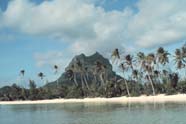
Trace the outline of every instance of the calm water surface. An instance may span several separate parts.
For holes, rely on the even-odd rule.
[[[186,124],[186,103],[176,103],[154,104],[93,104],[77,103],[71,104],[55,104],[33,105],[0,105],[0,124]]]

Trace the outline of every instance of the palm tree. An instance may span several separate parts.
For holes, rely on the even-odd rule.
[[[179,77],[177,73],[171,73],[170,75],[169,73],[170,83],[173,88],[176,88],[177,86],[177,82],[178,84]]]
[[[85,83],[87,88],[90,89],[88,83],[87,79],[88,81],[87,74],[88,74],[85,68],[82,68],[81,70],[83,77],[83,79]]]
[[[58,71],[58,66],[56,65],[54,65],[55,75]]]
[[[129,66],[132,70],[133,71],[134,70],[133,65],[133,61],[134,63],[133,57],[129,54],[125,56],[125,61],[127,66]]]
[[[123,73],[124,82],[125,84],[128,96],[130,97],[130,92],[129,91],[128,84],[125,78],[125,72],[127,69],[127,68],[124,63],[121,63],[120,67]]]
[[[146,57],[145,54],[142,52],[138,52],[137,54],[137,58],[136,59],[138,63],[137,64],[139,65],[139,69],[142,73],[142,69],[145,68],[145,63],[146,59],[145,61]]]
[[[116,48],[112,53],[111,58],[112,56],[113,60],[112,63],[113,63],[118,59],[120,59],[120,54],[118,48]]]
[[[159,47],[156,54],[157,56],[157,62],[163,65],[167,64],[168,62],[169,64],[169,59],[168,55],[169,55],[171,54],[167,52],[169,51],[165,51],[163,47]]]
[[[76,72],[77,74],[77,71],[74,65],[74,63],[71,67],[71,69],[73,72],[73,79],[76,86],[78,86],[77,77]]]
[[[181,48],[182,55],[184,59],[185,62],[186,56],[186,42]]]
[[[150,80],[151,88],[152,86],[153,95],[155,95],[155,91],[152,77],[154,68],[154,64],[156,64],[156,58],[154,54],[152,53],[151,53],[146,56],[145,55],[143,52],[139,52],[138,54],[137,52],[137,59],[140,64],[140,69],[142,72],[142,68],[146,73],[147,71],[147,75],[145,77],[149,82]]]
[[[146,58],[146,64],[147,64],[153,68],[154,70],[154,66],[156,63],[156,58],[154,53],[151,53],[147,55]]]
[[[182,69],[184,65],[183,61],[184,61],[181,50],[180,49],[176,49],[174,57],[175,59],[174,60],[177,66],[177,69]]]
[[[85,67],[84,70],[85,72],[85,76],[88,81],[89,79],[89,74],[88,67]]]
[[[186,45],[183,45],[181,49],[176,49],[174,55],[174,59],[176,66],[177,70],[180,70],[186,67],[186,59],[185,61],[186,57]],[[185,74],[184,72],[183,74]]]
[[[152,77],[153,79],[153,74],[154,66],[156,63],[156,58],[154,54],[155,53],[152,53],[148,54],[148,55],[144,57],[145,56],[141,57],[141,58],[145,59],[141,62],[144,62],[142,63],[142,67],[145,72],[147,72],[147,75],[145,77],[149,82],[150,80],[151,88],[152,86],[153,95],[155,95],[155,92],[153,80]]]
[[[155,79],[155,81],[160,83],[161,82],[160,79],[160,71],[158,70],[154,70],[153,73],[153,75]]]
[[[133,62],[135,61],[133,60],[133,56],[129,54],[125,56],[125,64],[126,64],[126,66],[128,66],[128,68],[130,68],[132,70],[131,72],[132,72],[132,74],[134,78],[134,75],[137,76],[137,70],[134,69]],[[131,79],[132,79],[132,76]],[[133,75],[134,74],[134,75]],[[135,74],[136,74],[136,75]]]
[[[108,77],[107,72],[107,66],[105,65],[103,65],[102,68],[103,71],[102,72],[103,78],[104,76],[104,81],[106,82]]]
[[[20,77],[20,85],[23,85],[23,88],[25,83],[22,84],[23,81],[24,83],[24,79],[25,71],[23,68],[21,71],[20,69],[20,75],[19,73]]]
[[[83,89],[86,84],[86,86],[89,90],[89,88],[88,83],[85,77],[84,72],[83,64],[81,63],[79,59],[78,58],[76,64],[80,73],[81,80],[82,86]],[[84,81],[85,81],[85,82],[84,83]]]
[[[182,49],[183,50],[179,49],[176,49],[174,55],[174,61],[176,65],[177,70],[180,70],[185,67],[184,60],[185,62],[184,58],[184,56],[183,53],[184,55],[184,50]]]
[[[168,63],[169,63],[169,57],[167,57],[171,54],[167,52],[169,51],[164,50],[164,48],[163,47],[159,47],[157,50],[156,54],[157,64],[157,65],[160,64],[164,66]],[[159,73],[157,76],[159,76],[156,78],[160,78],[160,77]],[[160,71],[159,65],[158,68]]]
[[[52,66],[54,67],[55,73],[56,75],[58,71],[58,66],[56,65]],[[57,77],[57,86],[58,88],[59,79]]]
[[[167,82],[169,78],[168,74],[169,76],[169,72],[167,70],[163,69],[161,73],[161,78],[162,76],[163,81]]]
[[[96,60],[96,64],[95,68],[96,74],[98,74],[101,82],[101,86],[104,86],[105,84],[104,76],[105,74],[105,68],[103,64],[101,62],[97,61]]]
[[[146,63],[146,59],[145,61],[146,57],[145,54],[142,52],[138,52],[137,54],[136,61],[138,66],[139,64],[138,68],[139,72],[138,74],[140,77],[138,81],[140,80],[140,83],[143,79],[143,75],[144,77],[143,73],[144,75],[143,71],[145,67]]]
[[[41,81],[45,76],[41,71],[39,74],[38,72],[38,77],[41,78]]]
[[[186,43],[181,47],[181,51],[184,64],[183,63],[183,68],[185,68],[186,69],[185,66],[186,68]],[[186,70],[184,72],[184,77],[186,77]],[[186,81],[186,78],[185,79]]]
[[[78,87],[77,81],[74,76],[74,73],[72,69],[67,70],[66,72],[68,79],[73,80],[76,87],[77,85]]]
[[[21,70],[20,73],[21,76],[24,76],[25,74],[25,70]]]
[[[132,75],[135,80],[136,78],[137,83],[138,81],[138,77],[139,73],[138,70],[134,69],[132,72]]]
[[[147,73],[146,78],[149,82],[150,80],[151,88],[152,86],[153,95],[155,95],[155,91],[153,82],[152,75],[153,70],[152,66],[148,65],[145,66],[145,70]]]

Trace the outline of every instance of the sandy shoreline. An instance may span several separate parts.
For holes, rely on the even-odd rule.
[[[46,104],[63,103],[107,103],[105,102],[112,103],[155,103],[153,102],[157,103],[172,102],[186,102],[186,94],[169,95],[159,94],[161,95],[151,96],[146,96],[132,97],[128,97],[122,96],[124,97],[107,98],[93,98],[75,99],[58,99],[46,100],[28,101],[0,101],[0,105],[6,105],[23,104]]]

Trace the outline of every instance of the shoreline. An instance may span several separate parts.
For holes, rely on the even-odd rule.
[[[175,102],[186,102],[186,94],[169,95],[159,94],[160,95],[152,96],[147,96],[143,95],[138,97],[128,97],[124,96],[120,97],[106,98],[99,98],[101,97],[91,98],[75,99],[57,99],[45,100],[27,101],[0,101],[0,105],[13,105],[30,104],[54,104],[71,103],[121,103],[125,104],[130,103],[158,103]]]

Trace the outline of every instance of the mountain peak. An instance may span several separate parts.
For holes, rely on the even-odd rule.
[[[58,79],[60,83],[61,82],[66,84],[68,84],[64,82],[66,81],[68,82],[69,85],[69,81],[67,81],[69,79],[66,79],[65,74],[66,73],[70,70],[72,72],[76,73],[77,77],[77,80],[80,80],[81,76],[82,73],[87,73],[89,76],[91,80],[89,80],[89,82],[93,82],[95,75],[96,75],[98,79],[101,77],[99,77],[102,72],[101,71],[97,72],[96,71],[97,62],[99,62],[101,65],[104,72],[107,76],[108,77],[104,77],[108,79],[115,77],[115,74],[112,69],[112,66],[107,58],[104,58],[99,52],[95,52],[95,53],[89,56],[87,56],[84,54],[83,53],[74,57],[67,67],[65,69],[66,72],[62,74],[62,76]],[[78,81],[80,82],[82,81]]]

